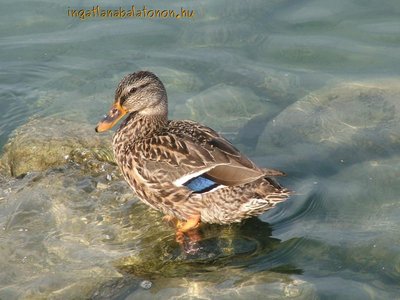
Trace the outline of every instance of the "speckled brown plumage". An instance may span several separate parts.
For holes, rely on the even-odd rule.
[[[167,120],[167,98],[165,87],[153,73],[142,71],[126,76],[117,87],[114,104],[108,115],[99,123],[97,130],[102,131],[112,127],[125,113],[129,114],[120,126],[113,138],[113,147],[116,160],[127,182],[143,202],[167,215],[182,220],[188,220],[197,217],[203,222],[225,224],[242,221],[240,220],[263,213],[288,197],[289,192],[270,177],[284,175],[279,171],[259,168],[228,141],[213,130],[196,122],[184,120],[178,121]],[[216,185],[203,193],[188,188],[187,182],[199,176],[206,178]]]

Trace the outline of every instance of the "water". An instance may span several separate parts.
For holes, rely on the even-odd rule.
[[[400,291],[399,205],[400,145],[399,127],[400,5],[398,1],[248,1],[167,1],[135,2],[136,8],[175,9],[178,13],[182,6],[195,12],[194,18],[154,19],[80,18],[68,16],[68,9],[93,8],[91,0],[63,3],[1,0],[0,53],[0,146],[5,154],[0,182],[0,267],[0,299],[70,299],[74,298],[151,299],[156,298],[207,299],[247,298],[344,299],[397,299]],[[203,226],[203,239],[194,252],[186,251],[175,244],[173,229],[161,221],[161,215],[137,201],[119,175],[108,149],[110,136],[94,137],[93,127],[111,104],[116,84],[126,74],[139,69],[152,69],[164,82],[168,91],[171,118],[190,118],[206,123],[224,134],[260,165],[281,169],[289,175],[280,182],[296,192],[289,200],[259,217],[234,226]],[[100,7],[130,9],[132,1],[102,1]]]

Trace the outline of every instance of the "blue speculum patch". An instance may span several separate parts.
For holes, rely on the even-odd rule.
[[[209,179],[202,175],[199,176],[191,179],[185,183],[183,185],[190,189],[194,192],[197,193],[203,193],[211,190],[219,185],[219,184]]]

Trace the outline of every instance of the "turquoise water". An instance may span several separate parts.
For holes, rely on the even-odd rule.
[[[62,3],[47,1],[1,1],[0,20],[0,147],[4,147],[17,128],[23,125],[25,134],[52,138],[51,133],[78,132],[58,125],[57,119],[67,120],[70,128],[85,128],[89,139],[96,123],[111,105],[116,85],[125,74],[141,69],[151,70],[163,80],[168,91],[170,118],[197,120],[213,127],[228,137],[258,164],[283,170],[289,175],[280,182],[296,192],[289,200],[259,217],[235,226],[205,226],[201,250],[194,256],[186,255],[174,241],[173,230],[161,221],[162,216],[136,201],[112,164],[105,162],[93,172],[94,162],[76,154],[72,163],[14,178],[0,176],[0,241],[0,299],[70,299],[74,298],[153,299],[207,299],[245,298],[346,299],[398,299],[400,275],[400,181],[400,18],[400,2],[392,0],[378,1],[310,1],[134,1],[73,1]],[[130,11],[132,4],[138,9],[174,11],[174,18],[137,17],[133,18],[89,16],[82,20],[71,11],[98,8]],[[193,16],[175,17],[183,9],[193,12]],[[33,126],[28,121],[50,117]]]

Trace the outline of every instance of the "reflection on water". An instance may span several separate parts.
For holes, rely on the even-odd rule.
[[[400,274],[400,256],[398,246],[400,159],[399,112],[400,26],[398,1],[364,2],[355,0],[319,1],[186,1],[185,6],[198,12],[194,19],[94,19],[82,21],[67,16],[68,7],[61,3],[0,0],[8,9],[0,11],[0,83],[0,144],[3,154],[0,165],[0,267],[0,299],[76,298],[115,299],[191,298],[195,299],[258,298],[278,298],[392,299],[397,297]],[[161,221],[161,215],[138,202],[120,176],[110,154],[110,136],[94,136],[94,124],[109,106],[116,85],[123,76],[138,69],[149,69],[161,77],[168,91],[170,118],[199,120],[223,133],[259,164],[285,171],[289,175],[280,181],[295,192],[291,198],[258,218],[230,226],[205,226],[201,229],[202,241],[181,248],[175,241],[173,229]],[[183,3],[169,0],[150,4],[179,10]],[[70,7],[93,7],[91,1],[75,1]],[[101,5],[115,7],[115,1],[103,1]],[[150,5],[145,1],[135,1],[136,6]],[[117,5],[130,6],[131,2],[123,1]]]

